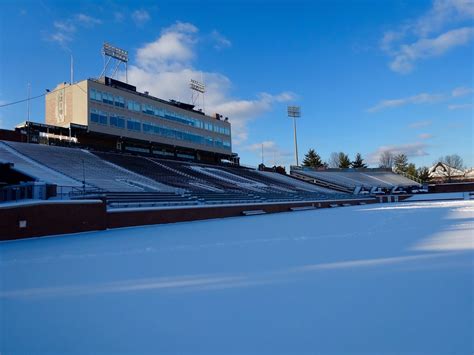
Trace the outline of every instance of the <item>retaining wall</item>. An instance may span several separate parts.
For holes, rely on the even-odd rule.
[[[5,204],[0,205],[0,241],[90,231],[124,227],[178,222],[240,216],[245,212],[259,210],[269,213],[287,212],[293,208],[310,207],[322,208],[345,204],[357,205],[361,202],[368,204],[378,202],[377,199],[364,199],[302,202],[292,203],[246,204],[238,205],[200,206],[158,208],[122,209],[111,210],[107,211],[105,202],[99,200],[79,201],[40,201]]]

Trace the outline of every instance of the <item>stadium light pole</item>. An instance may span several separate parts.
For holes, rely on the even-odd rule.
[[[289,117],[293,118],[294,136],[295,154],[295,158],[296,166],[299,166],[298,156],[297,137],[296,122],[296,118],[302,117],[301,116],[301,111],[299,106],[288,106],[288,117]]]

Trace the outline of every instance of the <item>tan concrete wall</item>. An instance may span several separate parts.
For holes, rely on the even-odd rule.
[[[45,114],[45,123],[48,124],[64,127],[68,127],[70,123],[75,123],[85,125],[87,125],[88,117],[88,98],[87,89],[88,81],[86,80],[74,85],[71,85],[67,83],[60,84],[51,92],[46,95]]]
[[[87,125],[88,123],[88,82],[89,81],[85,80],[72,87],[72,97],[73,101],[72,120],[71,122],[76,124]]]

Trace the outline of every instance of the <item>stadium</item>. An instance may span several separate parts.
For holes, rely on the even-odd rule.
[[[90,79],[71,84],[61,84],[45,96],[45,123],[25,122],[18,125],[15,130],[2,132],[0,147],[3,176],[2,198],[5,202],[26,200],[23,213],[37,215],[38,208],[47,210],[67,201],[69,207],[61,206],[64,216],[54,212],[58,221],[47,225],[33,217],[25,218],[20,224],[12,217],[5,220],[11,224],[4,226],[2,236],[8,238],[57,233],[59,223],[69,226],[64,232],[75,232],[98,229],[99,220],[108,220],[99,229],[113,227],[218,217],[223,216],[257,214],[288,210],[343,206],[401,200],[422,189],[421,184],[395,173],[390,169],[326,169],[322,170],[293,166],[289,175],[262,167],[258,170],[240,166],[238,154],[231,150],[231,124],[218,113],[212,117],[188,104],[173,100],[167,101],[137,91],[136,87],[108,77],[103,77],[95,80]],[[72,217],[79,217],[74,210],[99,201],[107,215],[120,216],[111,218],[98,215],[82,216],[83,220],[67,221]],[[180,218],[164,217],[171,211],[183,211]],[[7,213],[18,213],[18,206],[14,207]],[[133,210],[133,218],[126,217]]]
[[[296,161],[286,173],[285,167],[247,166],[233,146],[232,117],[225,112],[209,114],[192,102],[160,98],[131,84],[123,77],[102,75],[96,78],[61,83],[44,95],[45,113],[44,122],[23,121],[14,128],[0,130],[0,354],[37,353],[85,354],[89,353],[238,354],[375,354],[404,353],[428,354],[469,353],[473,347],[472,286],[474,182],[461,170],[448,184],[442,179],[450,167],[440,163],[432,167],[433,180],[429,183],[390,168],[316,168],[299,164],[295,138]],[[105,42],[102,52],[118,61],[127,62],[126,52]],[[204,95],[205,85],[193,79],[189,84],[193,95]],[[288,106],[289,115],[296,107]]]

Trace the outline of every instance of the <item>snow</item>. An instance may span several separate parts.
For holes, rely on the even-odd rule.
[[[473,338],[473,243],[474,201],[462,200],[369,205],[140,227],[0,243],[0,354],[31,353],[83,354],[88,353],[177,354],[470,354],[474,351]]]
[[[459,192],[453,192],[451,193],[435,193],[419,194],[411,196],[406,199],[406,201],[418,201],[439,200],[448,200],[465,199],[466,197],[469,193]]]

